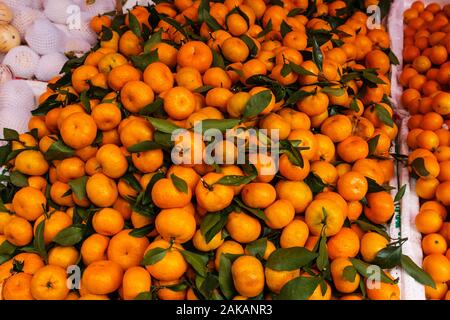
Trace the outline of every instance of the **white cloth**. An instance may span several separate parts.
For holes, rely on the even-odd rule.
[[[15,76],[21,78],[31,78],[34,74],[40,59],[39,55],[28,46],[19,46],[10,50],[6,55],[3,61],[3,64],[8,65]]]
[[[63,33],[52,23],[47,19],[37,19],[30,27],[25,34],[25,39],[29,46],[38,53],[42,55],[60,51],[64,48],[65,44],[65,38]]]
[[[66,56],[59,52],[49,53],[51,54],[44,55],[40,58],[39,63],[36,69],[35,73],[35,77],[39,80],[44,81],[48,81],[54,77],[54,76],[58,75],[64,63],[68,60]]]

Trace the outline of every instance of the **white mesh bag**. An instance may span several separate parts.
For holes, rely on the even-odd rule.
[[[15,76],[21,78],[31,78],[34,74],[40,59],[39,55],[28,46],[19,46],[10,50],[6,55],[3,61],[3,64],[8,65]]]
[[[123,6],[123,11],[126,12],[127,10],[131,10],[135,5],[141,5],[145,6],[146,5],[151,4],[154,2],[150,0],[128,0]]]
[[[29,46],[34,50],[41,55],[61,51],[65,44],[65,37],[61,30],[59,29],[47,19],[37,19],[26,31],[25,35],[25,39]]]
[[[68,36],[82,39],[86,41],[90,44],[92,45],[96,43],[97,38],[97,34],[91,29],[90,25],[90,21],[91,19],[86,13],[82,12],[80,18],[80,22],[76,28],[74,27],[70,27],[68,28],[69,32]]]
[[[67,52],[84,53],[90,50],[91,46],[91,44],[85,40],[81,38],[73,36],[72,37],[68,37],[66,40],[65,47],[64,51]]]
[[[44,13],[47,17],[49,19],[53,22],[62,24],[66,23],[71,8],[74,4],[72,0],[44,0]]]
[[[67,57],[60,53],[57,52],[43,55],[40,60],[35,72],[35,76],[38,80],[45,81],[49,80],[60,73],[62,67],[67,60]]]
[[[43,1],[41,0],[30,0],[30,7],[34,9],[39,9],[39,10],[43,8]]]
[[[115,0],[97,0],[93,1],[82,1],[80,2],[81,10],[87,14],[88,14],[88,16],[92,17],[96,15],[111,11],[115,9]],[[92,2],[94,3],[89,3]]]
[[[26,31],[33,23],[36,19],[45,17],[42,12],[38,10],[28,7],[20,6],[13,9],[14,17],[11,23],[19,32],[22,38],[24,37]]]
[[[24,132],[28,131],[28,121],[31,115],[30,112],[35,106],[35,100],[33,92],[31,88],[25,80],[12,80],[5,83],[0,86],[0,129],[5,127],[14,129],[20,132]]]
[[[0,64],[0,85],[7,82],[12,80],[13,76],[12,72],[8,66],[3,64]]]
[[[11,9],[22,6],[27,6],[27,7],[31,6],[33,0],[2,0],[2,2],[11,8]]]

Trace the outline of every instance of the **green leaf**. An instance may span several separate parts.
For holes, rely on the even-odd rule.
[[[88,178],[87,176],[84,176],[73,180],[68,183],[71,189],[75,195],[79,200],[83,200],[87,199],[86,190],[86,185]]]
[[[233,200],[240,208],[244,209],[254,215],[260,219],[264,221],[267,221],[267,218],[263,210],[249,207],[250,206],[246,206],[239,198],[235,197]]]
[[[186,182],[181,178],[172,173],[170,176],[171,179],[174,185],[178,191],[188,194],[188,186]]]
[[[187,262],[200,276],[206,277],[207,273],[207,265],[209,258],[205,255],[203,255],[185,250],[180,250],[180,251]]]
[[[131,56],[130,58],[134,66],[143,71],[152,63],[159,61],[158,53],[158,49],[155,49],[148,53],[144,53],[139,55]]]
[[[391,279],[387,275],[380,267],[375,265],[371,265],[362,261],[358,259],[353,258],[349,258],[355,268],[358,272],[360,274],[367,278],[373,276],[372,272],[370,272],[372,268],[379,268],[380,274],[380,281],[385,283],[394,284],[396,283],[396,281]]]
[[[366,232],[371,231],[375,232],[381,235],[387,239],[390,240],[390,236],[389,235],[385,230],[383,226],[378,226],[362,220],[357,220],[355,221],[354,221],[362,230]]]
[[[143,141],[127,148],[128,152],[133,153],[138,153],[147,151],[152,150],[161,149],[164,147],[163,146],[154,141],[147,140],[149,141]]]
[[[293,141],[289,140],[283,140],[281,141],[280,142],[280,152],[286,154],[288,157],[290,162],[293,164],[302,168],[304,167],[304,163],[303,158],[300,151],[299,150],[295,145],[294,147]]]
[[[172,140],[172,135],[169,133],[164,133],[160,131],[156,131],[154,134],[154,141],[159,144],[165,149],[170,149],[173,147],[174,143]]]
[[[252,255],[256,257],[260,258],[264,257],[267,247],[267,242],[268,238],[264,237],[247,244],[246,249],[247,252]]]
[[[149,116],[154,113],[163,109],[164,100],[162,98],[158,97],[153,101],[153,102],[143,108],[139,111],[139,114],[143,116]]]
[[[223,254],[222,253],[220,257],[219,272],[219,285],[222,292],[225,297],[225,298],[230,299],[234,297],[235,293],[232,275],[231,272],[231,263],[230,259]]]
[[[209,243],[214,237],[217,233],[221,232],[225,225],[226,225],[227,221],[228,214],[224,211],[217,213],[208,213],[203,219],[200,226],[200,230],[205,239],[206,243]]]
[[[16,246],[15,246],[8,241],[6,240],[4,240],[2,244],[0,246],[0,255],[11,255],[15,252],[16,248]]]
[[[91,113],[90,101],[87,92],[88,94],[87,89],[80,94],[80,100],[83,107],[86,111],[87,113]]]
[[[313,61],[317,66],[320,71],[323,71],[323,54],[320,47],[317,42],[316,38],[315,37],[311,40],[313,41],[312,58]]]
[[[103,25],[102,27],[101,34],[101,41],[108,41],[112,39],[113,38],[113,34],[112,29],[109,28]]]
[[[47,259],[47,253],[44,240],[44,232],[45,224],[46,220],[44,219],[37,225],[35,235],[33,242],[33,245],[39,255],[45,260]]]
[[[314,94],[314,92],[310,92],[299,90],[297,91],[296,91],[288,97],[285,104],[288,105],[293,105],[297,103],[299,101],[308,96],[310,96]]]
[[[55,108],[57,108],[63,105],[63,101],[57,101],[56,99],[58,95],[59,94],[54,94],[50,96],[42,103],[35,109],[30,113],[34,116],[42,116],[46,115],[49,111]]]
[[[161,132],[166,133],[172,134],[172,132],[178,129],[182,129],[182,128],[178,126],[167,120],[163,119],[149,117],[146,119],[148,119],[155,129]]]
[[[323,233],[320,238],[319,245],[319,251],[317,261],[317,268],[321,271],[329,271],[329,260],[328,256],[326,240],[327,240],[325,235]]]
[[[209,2],[211,1],[205,0],[201,0],[200,5],[198,9],[198,18],[199,22],[203,22],[206,23],[209,28],[213,31],[219,30],[222,29],[221,25],[219,24],[215,18],[211,16],[210,11],[210,7]]]
[[[357,274],[357,271],[355,267],[353,265],[349,266],[351,265],[344,267],[342,277],[346,280],[350,282],[356,281],[355,280]]]
[[[424,161],[424,158],[420,157],[419,157],[415,159],[414,159],[411,164],[412,169],[420,176],[422,177],[426,177],[430,174],[428,170],[426,169]]]
[[[153,300],[152,297],[152,292],[142,292],[138,294],[134,299],[135,300]]]
[[[75,154],[75,151],[64,143],[62,140],[56,140],[50,147],[44,155],[46,160],[49,161],[58,160],[62,160],[71,157]]]
[[[164,258],[169,249],[165,248],[156,247],[148,251],[144,256],[142,263],[145,266],[149,265],[153,265],[155,264]]]
[[[289,271],[297,269],[306,266],[319,256],[318,254],[310,251],[305,248],[301,247],[292,247],[290,248],[280,248],[274,251],[268,258],[266,266],[274,270],[281,271]]]
[[[24,187],[28,186],[28,179],[25,175],[18,171],[12,171],[10,174],[10,180],[12,184],[18,187]]]
[[[72,246],[80,242],[83,238],[84,232],[86,228],[85,225],[74,225],[67,227],[59,232],[54,238],[53,241],[54,242],[62,246]]]
[[[162,28],[157,31],[158,32],[153,33],[149,39],[145,42],[143,52],[146,53],[150,53],[152,49],[154,46],[162,41],[162,34],[163,30]]]
[[[11,151],[11,146],[9,143],[2,146],[0,146],[0,166],[6,165],[7,159]]]
[[[142,190],[142,186],[141,185],[135,176],[131,173],[128,173],[126,174],[119,179],[123,180],[128,185],[136,191],[139,192]]]
[[[204,94],[208,92],[210,90],[214,88],[213,86],[209,85],[205,85],[200,87],[199,87],[194,90],[195,93],[200,93]]]
[[[304,68],[303,67],[292,62],[289,62],[289,65],[292,71],[299,75],[306,76],[316,76],[316,74]]]
[[[373,155],[375,151],[379,141],[380,135],[380,134],[377,135],[371,138],[367,141],[369,149],[369,155]]]
[[[187,284],[184,282],[182,282],[177,284],[171,285],[167,285],[162,287],[169,289],[173,291],[178,292],[185,290],[188,288]]]
[[[396,194],[394,198],[394,202],[400,202],[403,197],[406,191],[406,189],[407,185],[405,184],[403,185],[402,185]]]
[[[161,20],[165,21],[166,22],[172,26],[179,32],[187,39],[189,39],[189,35],[188,34],[184,28],[179,22],[174,19],[164,15],[160,15]]]
[[[395,65],[399,65],[400,63],[397,57],[394,53],[389,47],[385,52],[388,56],[391,64]]]
[[[358,72],[357,74],[364,79],[373,84],[386,84],[383,80],[378,77],[376,69],[365,69],[363,70]]]
[[[221,131],[221,132],[225,132],[227,129],[231,129],[233,128],[240,123],[240,119],[207,119],[199,122],[196,126],[201,127],[203,133],[208,130],[211,129],[217,129]]]
[[[240,36],[240,39],[246,44],[249,49],[250,55],[251,57],[255,57],[256,56],[258,52],[258,48],[255,43],[254,40],[247,35],[245,34],[244,34]]]
[[[300,8],[294,8],[290,10],[287,16],[288,17],[294,17],[303,13],[304,11],[304,9]]]
[[[216,292],[215,289],[217,289],[220,285],[218,277],[210,273],[208,273],[205,278],[201,283],[201,284],[198,288],[201,294],[208,300],[212,299],[213,300],[217,300],[217,298],[222,299],[221,297],[215,297]]]
[[[356,98],[352,99],[352,100],[350,104],[350,109],[356,112],[357,114],[360,110],[360,108],[357,102]]]
[[[128,13],[129,19],[129,26],[131,30],[136,36],[140,38],[141,36],[141,32],[140,23],[138,19],[130,12]]]
[[[383,269],[390,269],[400,265],[401,263],[401,254],[402,252],[401,245],[396,246],[392,245],[393,246],[388,246],[378,251],[374,260],[373,263],[379,266]]]
[[[272,98],[272,94],[270,90],[264,90],[257,93],[250,98],[245,107],[245,109],[243,115],[244,118],[250,118],[256,116],[262,112],[269,104],[270,103]]]
[[[256,178],[256,176],[252,176],[234,175],[226,175],[228,176],[224,176],[214,183],[217,184],[232,186],[238,186],[250,183],[252,181]]]
[[[290,26],[283,20],[280,26],[280,30],[282,38],[284,38],[286,35],[288,33],[292,31],[293,31],[292,27]]]
[[[7,128],[3,128],[3,139],[7,141],[18,141],[19,139],[19,133],[15,130]]]
[[[392,127],[394,126],[394,122],[391,115],[390,114],[385,108],[378,104],[376,104],[375,107],[375,112],[378,118],[385,124],[390,127]]]
[[[396,188],[389,186],[379,185],[374,179],[367,177],[365,177],[368,183],[368,193],[371,193],[385,191],[389,191]]]
[[[322,192],[325,187],[327,186],[322,180],[319,176],[312,172],[310,172],[304,181],[309,187],[313,193],[314,194],[316,194]]]
[[[332,96],[340,96],[344,95],[345,91],[345,89],[340,87],[334,87],[328,86],[323,88],[322,88],[321,92],[328,94]]]
[[[134,237],[139,238],[146,236],[149,233],[154,230],[154,226],[153,224],[149,224],[142,227],[133,229],[129,234],[129,235]]]
[[[281,290],[279,295],[277,296],[277,300],[307,300],[313,293],[316,289],[320,282],[321,281],[319,277],[298,277],[291,280],[285,284]]]
[[[433,289],[437,289],[434,281],[430,275],[414,263],[414,262],[409,256],[402,254],[401,257],[401,265],[404,270],[413,278],[418,282],[424,285],[432,287]]]
[[[273,24],[271,19],[270,18],[267,24],[263,29],[256,37],[258,39],[265,36],[266,35],[273,30]]]
[[[223,69],[225,68],[225,64],[223,56],[218,52],[214,50],[211,50],[213,55],[213,61],[212,66],[214,67],[218,67]]]

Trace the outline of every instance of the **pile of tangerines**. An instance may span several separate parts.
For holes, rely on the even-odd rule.
[[[405,30],[404,28],[405,42],[403,57],[405,66],[399,80],[405,89],[402,96],[402,105],[409,110],[411,116],[408,122],[409,131],[407,139],[408,146],[413,150],[409,155],[408,162],[411,169],[417,177],[416,192],[421,200],[420,211],[415,220],[417,229],[423,234],[422,247],[425,257],[423,261],[423,266],[432,276],[436,283],[436,288],[426,287],[426,296],[430,299],[450,299],[450,292],[448,288],[450,277],[450,252],[447,247],[450,242],[450,223],[446,222],[447,216],[447,209],[450,204],[450,133],[449,129],[450,101],[450,62],[449,58],[450,50],[450,4],[442,7],[435,3],[426,6],[418,0],[404,14]]]
[[[51,80],[30,120],[28,134],[4,129],[5,146],[0,148],[0,158],[8,171],[2,176],[0,224],[0,278],[2,299],[379,299],[400,299],[399,286],[387,270],[400,265],[420,282],[435,287],[433,280],[400,251],[405,239],[390,238],[385,230],[403,193],[401,188],[393,200],[389,183],[394,174],[395,160],[389,150],[397,134],[390,98],[389,70],[395,58],[389,50],[390,40],[385,29],[367,28],[365,8],[349,1],[265,0],[226,0],[222,2],[179,0],[146,7],[138,6],[125,14],[98,15],[91,22],[100,42],[85,55],[68,60],[60,77]],[[184,153],[204,152],[213,142],[200,138],[200,150],[192,144],[199,134],[192,129],[199,124],[222,129],[267,130],[267,135],[257,136],[257,145],[278,145],[272,154],[258,154],[244,164],[190,163],[174,164],[170,155],[175,144]],[[439,167],[440,153],[426,152],[425,166]],[[184,127],[192,139],[172,139],[173,131]],[[438,101],[449,101],[445,96],[432,101],[443,116],[448,109]],[[233,150],[238,147],[229,141],[220,143],[215,150]],[[279,171],[271,173],[266,170],[279,157]],[[429,260],[430,272],[433,276],[440,261]],[[435,124],[433,115],[421,124]],[[276,131],[280,141],[276,142],[271,133]],[[379,1],[365,1],[366,7]],[[432,212],[441,205],[430,206]]]

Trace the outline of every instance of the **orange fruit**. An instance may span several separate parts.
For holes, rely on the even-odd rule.
[[[310,231],[313,235],[321,235],[322,231],[327,236],[332,236],[338,233],[342,227],[345,219],[345,213],[343,209],[338,204],[331,200],[327,199],[316,199],[311,202],[307,208],[305,212],[305,221],[309,227]],[[325,222],[325,216],[327,217]]]
[[[69,289],[67,285],[67,275],[66,270],[58,266],[51,265],[47,265],[37,271],[36,272],[31,280],[31,293],[33,297],[37,300],[61,300],[65,298],[69,293]]]
[[[339,258],[351,258],[355,257],[358,253],[360,248],[360,242],[358,236],[355,231],[349,228],[344,227],[336,234],[329,239],[327,243],[328,255],[333,260]]]
[[[121,266],[123,270],[127,270],[134,267],[139,266],[142,260],[145,251],[148,246],[149,242],[146,237],[134,237],[130,234],[131,230],[123,230],[111,237],[107,250],[107,254],[108,260],[115,262]]]
[[[450,277],[450,262],[447,257],[441,254],[430,254],[424,258],[423,263],[423,269],[432,277],[435,282],[445,282],[449,281]]]
[[[247,297],[252,297],[256,296],[262,292],[264,288],[265,281],[264,280],[264,269],[260,261],[256,258],[252,256],[244,255],[236,259],[233,263],[231,269],[232,276],[235,288],[240,295]]]
[[[366,196],[368,203],[368,205],[364,208],[364,212],[367,218],[371,221],[377,224],[383,224],[389,221],[393,215],[395,210],[394,205],[392,198],[389,193],[383,191],[380,192],[370,193]]]
[[[123,271],[119,264],[115,262],[107,260],[102,260],[93,262],[87,266],[83,273],[82,278],[82,283],[87,291],[94,294],[108,294],[117,290],[120,286],[122,281],[123,275]]]
[[[389,244],[389,242],[386,238],[379,234],[375,232],[368,232],[361,238],[360,248],[360,252],[363,258],[367,262],[372,262],[375,258],[378,252]]]
[[[152,283],[150,274],[148,272],[145,268],[139,266],[135,266],[126,270],[123,277],[122,284],[122,296],[124,300],[132,300],[136,298],[136,296],[143,292],[150,292]]]
[[[347,280],[344,276],[344,271],[346,267],[351,267],[353,266],[350,260],[346,258],[337,258],[331,262],[330,267],[331,274],[333,279],[333,283],[338,291],[344,293],[351,293],[355,291],[359,286],[360,278],[359,274],[356,275],[353,281]]]
[[[255,218],[249,215],[242,212],[234,212],[234,211],[229,214],[227,219],[226,228],[230,235],[232,239],[240,243],[249,243],[253,241],[257,240],[261,232],[261,225],[259,221]]]
[[[192,67],[196,69],[201,73],[204,73],[211,65],[213,60],[213,56],[210,49],[207,45],[202,42],[198,41],[190,41],[181,46],[178,52],[177,57],[177,63],[182,67]]]

